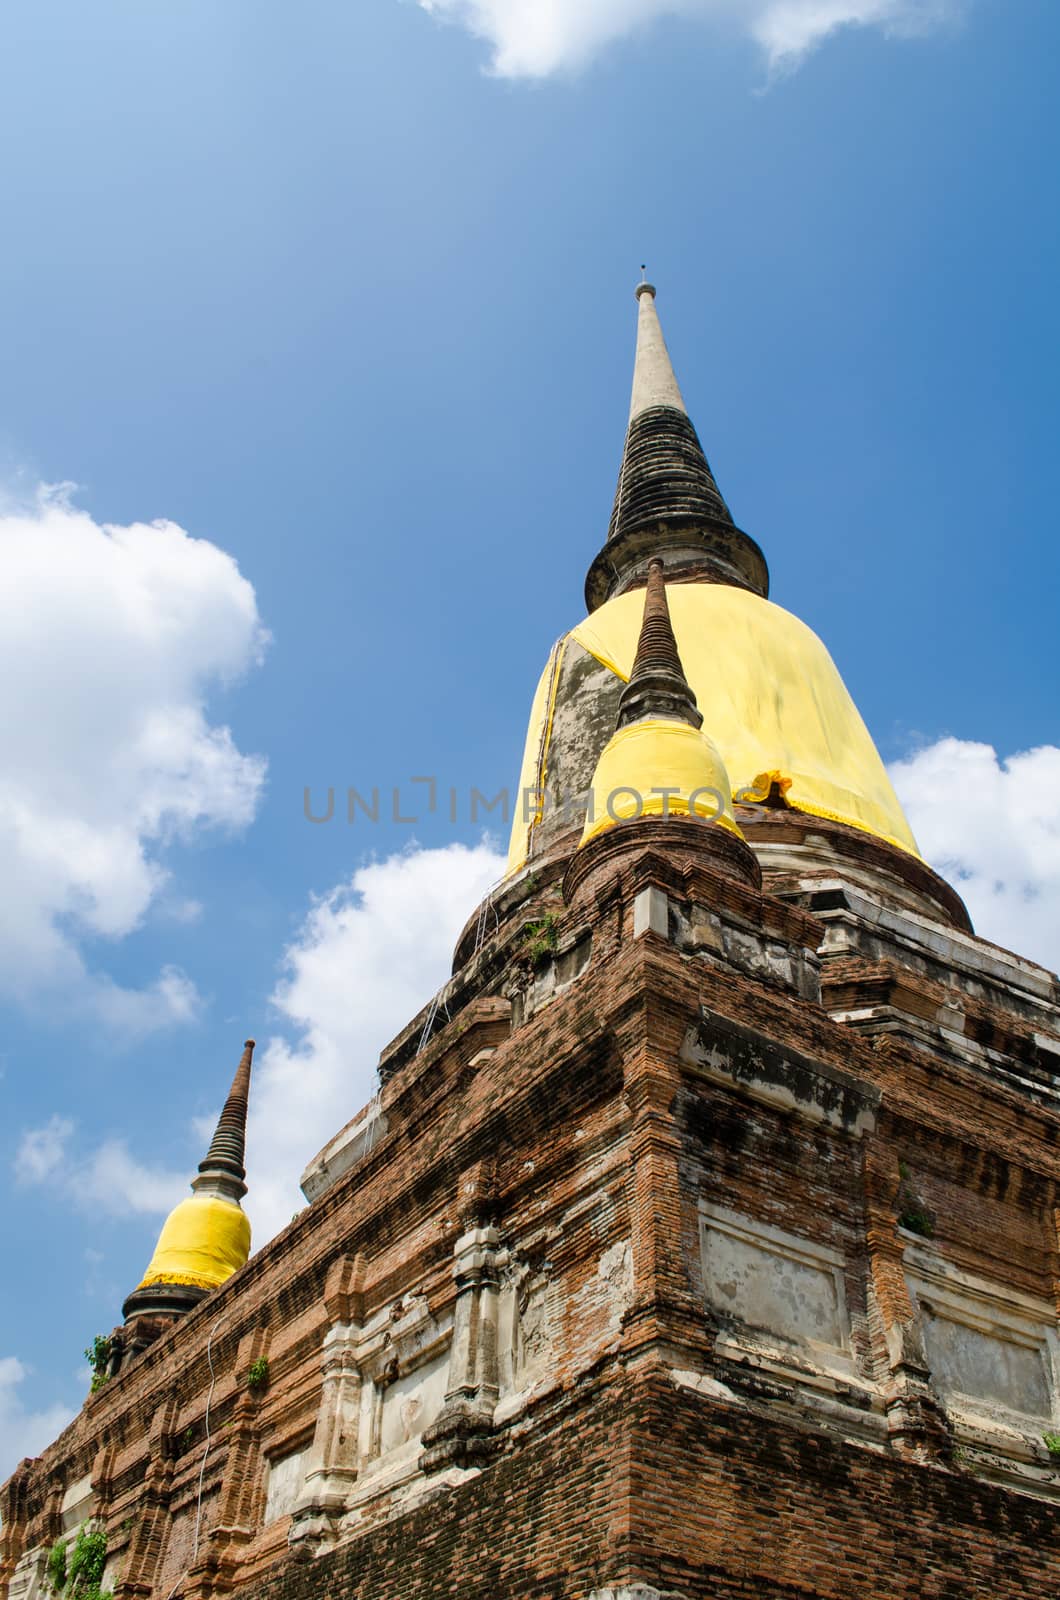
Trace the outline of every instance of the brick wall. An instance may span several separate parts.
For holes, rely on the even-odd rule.
[[[649,1373],[613,1385],[589,1387],[537,1435],[474,1479],[312,1563],[291,1561],[262,1583],[240,1589],[244,1600],[453,1600],[583,1600],[598,1588],[637,1582],[693,1600],[786,1600],[810,1596],[825,1600],[1056,1600],[1060,1511],[954,1473],[897,1462],[806,1430],[755,1419],[676,1387],[661,1375]]]

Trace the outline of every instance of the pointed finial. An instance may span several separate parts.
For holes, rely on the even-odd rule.
[[[661,717],[682,722],[698,730],[702,726],[703,718],[684,672],[673,630],[666,593],[663,561],[655,557],[649,565],[642,624],[631,675],[620,697],[617,728],[650,718]]]
[[[238,1199],[245,1191],[245,1141],[252,1059],[256,1041],[248,1039],[206,1156],[199,1166],[200,1179],[193,1183],[194,1188],[204,1179],[215,1180],[222,1186],[230,1186],[239,1193],[232,1196]]]
[[[647,278],[646,264],[641,265],[642,278],[636,289],[635,294],[639,302],[642,295],[649,294],[654,301],[656,293],[655,286],[650,283]]]
[[[660,407],[672,409],[686,417],[686,408],[672,365],[655,306],[656,287],[645,280],[638,285],[636,295],[639,302],[638,331],[630,414],[631,423],[644,412]]]

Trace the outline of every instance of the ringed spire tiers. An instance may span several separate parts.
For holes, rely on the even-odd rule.
[[[764,596],[768,593],[768,567],[756,542],[737,528],[714,477],[681,394],[657,313],[655,287],[646,281],[637,286],[638,330],[629,422],[607,542],[590,567],[585,590],[589,611],[644,580],[648,560],[655,555],[664,561],[669,577],[731,584]]]
[[[199,1190],[212,1183],[218,1191],[238,1202],[246,1192],[245,1145],[252,1058],[256,1041],[248,1039],[205,1159],[198,1166],[199,1175],[193,1182],[193,1188]]]
[[[669,717],[686,723],[694,729],[702,728],[703,718],[684,672],[667,604],[663,563],[656,557],[649,566],[640,635],[630,677],[621,694],[617,727],[621,728],[651,715]]]

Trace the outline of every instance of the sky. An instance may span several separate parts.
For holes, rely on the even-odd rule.
[[[499,815],[471,815],[470,794],[515,785],[532,689],[552,641],[582,617],[582,577],[605,535],[627,414],[640,263],[647,263],[682,388],[728,504],[769,556],[773,597],[822,634],[889,765],[925,855],[959,886],[983,935],[1060,967],[1060,730],[1057,726],[1055,455],[1060,244],[1055,189],[1060,11],[1045,0],[532,0],[154,0],[7,0],[0,23],[0,182],[5,196],[0,271],[0,1181],[6,1220],[0,1250],[0,1476],[47,1442],[84,1399],[86,1345],[117,1322],[171,1204],[185,1192],[247,1037],[257,1038],[247,1201],[258,1247],[299,1209],[301,1168],[373,1093],[377,1054],[445,979],[456,932],[502,868]],[[347,787],[382,794],[379,822],[343,814]]]

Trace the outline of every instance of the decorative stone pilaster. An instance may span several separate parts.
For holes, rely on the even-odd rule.
[[[46,1600],[51,1593],[47,1575],[48,1550],[47,1546],[40,1546],[25,1552],[14,1565],[9,1577],[5,1577],[4,1569],[0,1566],[0,1588],[6,1583],[6,1600]]]
[[[118,1450],[112,1446],[106,1446],[98,1450],[93,1460],[90,1476],[92,1496],[92,1514],[97,1517],[105,1517],[111,1501],[114,1475],[118,1460]]]
[[[358,1473],[359,1422],[363,1376],[356,1357],[356,1346],[362,1335],[359,1325],[337,1322],[325,1335],[322,1354],[322,1387],[315,1428],[302,1490],[293,1509],[289,1538],[291,1545],[317,1553],[335,1543],[338,1522],[344,1511]]]
[[[14,1583],[15,1569],[23,1569],[21,1587],[25,1590],[30,1581],[33,1562],[27,1558],[30,1553],[26,1551],[28,1527],[28,1502],[30,1475],[20,1466],[12,1475],[0,1493],[0,1587]]]
[[[675,1102],[680,1086],[676,1043],[671,1058],[664,1045],[648,1047],[638,1041],[626,1061],[626,1096],[632,1116],[629,1144],[633,1285],[632,1302],[623,1319],[625,1349],[630,1353],[662,1340],[702,1347],[705,1324],[703,1309],[693,1297],[682,1255],[683,1228],[680,1177],[681,1143],[675,1119]]]
[[[890,1440],[897,1452],[913,1460],[932,1463],[947,1459],[952,1443],[943,1411],[932,1386],[919,1317],[906,1282],[896,1209],[897,1175],[892,1179],[884,1163],[889,1155],[882,1160],[870,1157],[866,1163],[866,1238],[869,1252],[873,1298],[885,1344],[889,1374],[885,1389],[885,1409]]]
[[[447,1391],[443,1411],[423,1435],[424,1450],[419,1461],[422,1471],[431,1472],[447,1466],[468,1467],[489,1457],[492,1447],[493,1417],[499,1393],[498,1330],[500,1279],[498,1267],[499,1233],[492,1224],[471,1227],[457,1241],[454,1253],[454,1273],[457,1289]]]
[[[62,1512],[64,1493],[62,1477],[57,1476],[52,1479],[51,1485],[46,1497],[40,1526],[43,1534],[43,1542],[50,1544],[63,1535],[63,1516]]]
[[[174,1462],[171,1441],[180,1410],[175,1399],[171,1399],[156,1411],[152,1419],[148,1440],[148,1461],[120,1577],[114,1585],[115,1600],[131,1600],[152,1594],[160,1571],[169,1525],[169,1511]]]
[[[268,1333],[258,1328],[239,1341],[235,1364],[237,1391],[233,1411],[226,1432],[226,1452],[221,1480],[217,1521],[200,1544],[199,1555],[183,1588],[182,1600],[192,1600],[230,1591],[236,1584],[241,1552],[257,1532],[256,1498],[260,1493],[260,1423],[261,1393],[247,1384],[247,1373],[254,1362],[267,1355]],[[215,1436],[212,1448],[225,1448]]]

